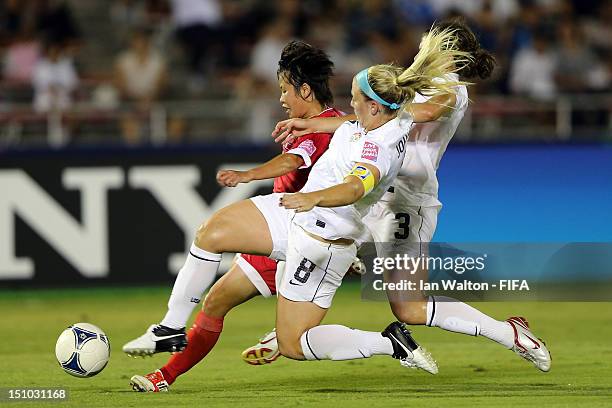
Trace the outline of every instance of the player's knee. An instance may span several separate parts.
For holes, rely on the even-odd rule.
[[[305,358],[301,348],[299,337],[295,339],[289,338],[285,336],[278,336],[277,332],[277,340],[280,354],[287,358],[298,360],[304,360]]]
[[[393,313],[398,320],[407,324],[414,325],[418,325],[425,324],[426,320],[426,302],[422,301],[415,301],[413,302],[404,302],[392,303],[391,307]]]
[[[221,253],[225,251],[226,241],[229,236],[228,231],[229,223],[225,216],[221,213],[216,213],[197,230],[194,242],[197,247],[213,253]]]

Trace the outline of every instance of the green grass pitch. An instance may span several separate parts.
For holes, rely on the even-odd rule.
[[[130,359],[120,351],[122,344],[141,334],[146,327],[162,318],[170,288],[142,288],[14,291],[0,291],[0,307],[2,311],[0,346],[1,387],[62,387],[69,390],[69,400],[64,402],[16,402],[5,405],[13,407],[40,406],[103,407],[201,406],[206,407],[226,406],[263,407],[275,406],[392,407],[514,407],[518,406],[593,407],[612,406],[612,308],[610,303],[487,303],[477,306],[497,318],[523,314],[529,319],[535,332],[547,342],[553,355],[552,372],[541,373],[525,361],[486,339],[444,332],[438,328],[415,327],[415,338],[431,351],[439,363],[440,372],[437,376],[401,367],[397,361],[385,356],[350,362],[298,362],[282,359],[268,366],[249,366],[241,361],[240,352],[273,326],[275,300],[255,299],[239,307],[226,318],[224,331],[217,346],[207,358],[173,385],[169,393],[157,394],[133,393],[128,385],[130,376],[136,373],[145,374],[163,365],[168,355],[159,355],[144,359]],[[55,362],[54,347],[57,336],[67,325],[81,321],[90,322],[104,328],[113,348],[109,364],[101,374],[89,379],[74,378],[64,373]],[[339,292],[325,321],[368,330],[381,330],[393,319],[386,303],[360,302],[358,285],[348,282]]]

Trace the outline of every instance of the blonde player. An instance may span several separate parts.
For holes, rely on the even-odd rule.
[[[298,193],[260,196],[231,205],[219,211],[199,229],[187,261],[177,277],[168,305],[168,312],[160,324],[151,326],[142,336],[124,345],[123,350],[131,355],[143,355],[166,351],[178,351],[176,346],[185,343],[184,326],[194,307],[206,288],[204,284],[205,277],[216,274],[222,251],[260,254],[286,260],[285,272],[280,285],[276,324],[279,349],[282,355],[296,360],[340,360],[366,358],[376,354],[392,356],[408,366],[415,366],[436,374],[437,368],[432,358],[414,342],[408,331],[400,323],[392,323],[382,332],[365,332],[338,325],[318,326],[331,305],[333,297],[356,254],[355,240],[363,234],[365,229],[362,218],[387,190],[398,173],[405,155],[405,144],[412,121],[409,115],[397,116],[404,103],[414,98],[416,92],[427,94],[450,92],[460,82],[440,82],[433,79],[452,70],[453,61],[468,56],[455,49],[451,30],[433,30],[423,39],[423,45],[413,64],[406,70],[390,65],[377,65],[361,71],[353,79],[351,103],[358,121],[345,123],[336,131],[328,149],[314,166],[303,189]],[[131,386],[140,391],[167,391],[167,385],[160,371],[146,376],[133,376]]]
[[[438,199],[438,183],[436,172],[443,154],[463,117],[469,102],[467,88],[461,84],[451,93],[430,98],[419,95],[406,108],[406,114],[410,114],[418,122],[413,125],[407,145],[407,154],[399,174],[392,187],[363,219],[372,236],[361,240],[385,243],[378,248],[379,256],[392,256],[396,254],[405,254],[416,257],[427,252],[427,246],[433,237],[441,204]],[[388,292],[391,308],[395,316],[401,321],[409,324],[435,326],[449,331],[488,338],[515,352],[542,371],[549,371],[551,363],[550,355],[544,343],[530,331],[527,319],[513,316],[505,321],[499,321],[458,300],[442,296],[426,296],[420,292]],[[462,78],[488,77],[494,66],[494,59],[486,50],[482,49],[474,33],[460,20],[437,24],[438,29],[451,29],[456,37],[459,49],[472,55],[470,61],[457,63],[458,73]],[[339,120],[282,121],[274,129],[279,141],[290,135],[295,137],[307,129],[309,133],[320,131],[333,131]],[[268,356],[274,354],[274,331],[262,339],[266,344],[264,353],[260,343],[243,351],[243,358],[251,364],[269,363]],[[420,269],[414,274],[398,271],[388,272],[384,278],[388,281],[400,281],[408,279],[415,282],[427,280],[427,270]],[[458,76],[455,72],[441,76],[440,81],[458,81]]]

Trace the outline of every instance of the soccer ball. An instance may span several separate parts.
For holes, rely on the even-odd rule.
[[[87,323],[77,323],[70,326],[61,333],[57,341],[55,349],[56,357],[63,370],[69,374],[78,377],[91,377],[102,371],[107,364],[110,356],[110,345],[107,337],[103,331],[97,326]]]

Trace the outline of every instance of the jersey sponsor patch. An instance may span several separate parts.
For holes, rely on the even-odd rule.
[[[363,146],[362,155],[361,153],[361,158],[373,161],[377,161],[377,160],[379,149],[378,145],[374,143],[367,141],[366,141]]]
[[[312,140],[308,139],[300,143],[297,148],[303,149],[309,156],[312,156],[316,150],[316,146],[314,144]]]

